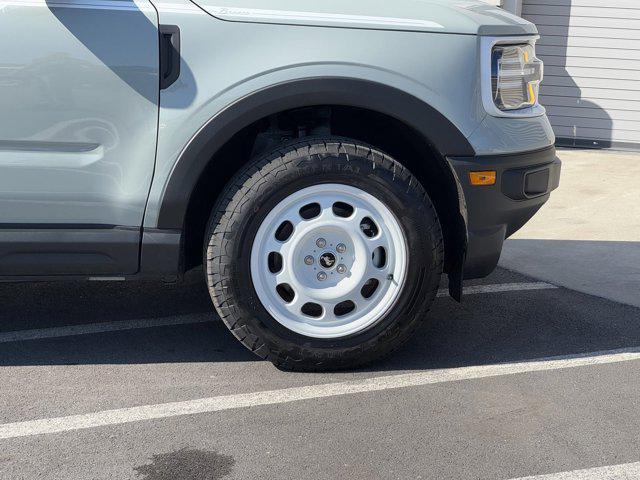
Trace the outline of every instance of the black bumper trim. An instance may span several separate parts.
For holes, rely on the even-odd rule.
[[[467,247],[464,265],[464,279],[484,277],[491,273],[497,265],[501,253],[504,240],[521,228],[547,201],[551,192],[558,187],[561,168],[561,161],[556,157],[555,147],[551,146],[541,150],[512,154],[469,157],[449,157],[448,160],[458,176],[464,194],[467,211]],[[492,186],[471,186],[469,179],[469,171],[495,170],[497,174],[496,184]]]

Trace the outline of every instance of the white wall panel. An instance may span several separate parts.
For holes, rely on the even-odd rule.
[[[545,79],[541,92],[541,101],[547,108],[550,120],[558,137],[582,140],[596,140],[605,146],[609,143],[629,143],[640,144],[640,0],[523,0],[523,17],[537,25],[542,37],[538,44],[538,56],[545,61]]]

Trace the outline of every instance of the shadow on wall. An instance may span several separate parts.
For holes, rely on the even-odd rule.
[[[528,8],[525,0],[524,18],[536,22],[541,33],[541,38],[538,43],[538,56],[545,62],[545,76],[541,91],[541,102],[547,109],[547,113],[556,133],[557,145],[568,147],[597,148],[609,148],[613,146],[612,134],[613,122],[609,114],[595,102],[583,98],[583,88],[593,85],[597,78],[589,77],[588,69],[597,67],[597,59],[593,59],[593,65],[574,66],[569,58],[572,48],[589,49],[585,47],[577,47],[579,38],[573,34],[570,20],[575,8],[573,0],[567,0],[559,7],[532,5]],[[544,11],[550,8],[562,8],[562,15],[550,15]]]

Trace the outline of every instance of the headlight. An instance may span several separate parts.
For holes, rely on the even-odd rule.
[[[491,73],[492,95],[495,106],[502,111],[509,111],[532,107],[537,104],[539,87],[543,77],[543,63],[535,55],[535,47],[531,44],[523,45],[495,45],[491,52]]]

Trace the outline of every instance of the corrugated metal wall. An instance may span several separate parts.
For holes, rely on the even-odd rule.
[[[545,61],[545,78],[541,93],[541,101],[547,108],[550,120],[558,137],[579,143],[590,140],[601,146],[632,143],[640,145],[640,0],[523,0],[523,17],[536,24],[541,34],[541,39],[538,45],[538,56]]]

